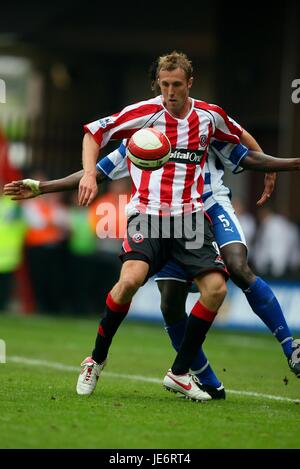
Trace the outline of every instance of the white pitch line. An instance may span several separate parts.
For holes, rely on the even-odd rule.
[[[77,367],[56,362],[51,362],[44,360],[27,358],[25,357],[11,356],[7,357],[9,362],[19,363],[22,364],[36,366],[41,366],[49,368],[63,371],[78,372],[80,368],[77,365]],[[296,403],[300,403],[300,399],[294,399],[281,396],[277,396],[255,392],[245,391],[232,390],[226,389],[226,393],[252,397],[261,398],[272,400],[290,402]],[[107,376],[113,378],[118,378],[132,380],[137,381],[150,382],[159,384],[163,383],[161,379],[148,377],[137,375],[122,374],[104,371],[102,372]]]

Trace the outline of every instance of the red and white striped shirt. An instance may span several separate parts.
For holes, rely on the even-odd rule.
[[[239,145],[242,129],[236,122],[229,118],[221,107],[191,98],[192,104],[190,111],[183,119],[174,118],[163,105],[162,96],[157,97],[125,107],[121,112],[85,125],[84,130],[91,133],[101,149],[111,140],[117,140],[131,137],[133,133],[142,128],[149,127],[154,127],[166,134],[171,142],[172,152],[169,160],[160,170],[150,171],[142,170],[133,165],[128,158],[128,166],[132,182],[132,196],[129,209],[130,214],[139,211],[155,215],[177,215],[187,211],[197,211],[203,208],[201,199],[204,183],[204,177],[203,170],[210,143],[215,139]]]

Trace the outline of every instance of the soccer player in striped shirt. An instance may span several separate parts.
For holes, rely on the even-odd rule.
[[[79,204],[88,205],[97,193],[97,187],[95,165],[99,151],[110,139],[129,138],[139,128],[153,126],[166,133],[174,150],[169,162],[161,170],[150,172],[138,169],[128,161],[128,165],[133,187],[133,192],[128,214],[135,215],[142,211],[148,216],[160,216],[163,204],[169,206],[169,216],[182,215],[187,205],[194,215],[202,209],[202,197],[204,182],[203,170],[209,147],[213,141],[217,140],[223,143],[238,144],[242,129],[220,108],[189,97],[189,91],[193,82],[190,63],[183,54],[172,53],[160,59],[158,67],[158,77],[162,95],[152,99],[126,107],[121,112],[85,125],[86,134],[83,143],[83,159],[84,173],[79,186]],[[188,372],[198,348],[203,341],[225,296],[225,280],[213,253],[208,254],[207,245],[191,254],[189,250],[182,251],[182,246],[175,237],[172,241],[176,247],[172,252],[172,256],[194,280],[201,294],[201,299],[195,305],[188,319],[184,337],[173,365],[164,378],[165,387],[180,392],[193,399],[206,400],[207,396],[199,392],[193,377]],[[77,391],[81,394],[90,394],[94,388],[99,374],[104,366],[112,338],[128,311],[132,297],[149,276],[158,271],[166,259],[163,254],[167,247],[163,241],[158,248],[153,240],[145,237],[136,246],[135,239],[128,234],[123,246],[123,265],[119,280],[108,296],[106,314],[99,327],[93,356],[83,361],[83,371],[78,380]],[[177,160],[178,155],[186,155],[191,151],[198,156],[197,164],[185,158],[181,161]],[[203,262],[208,255],[209,263]],[[208,237],[208,229],[204,232]],[[213,245],[212,238],[208,242]]]
[[[209,155],[205,164],[205,181],[202,199],[204,203],[204,209],[212,220],[215,236],[223,258],[233,281],[244,291],[247,299],[253,310],[269,328],[281,345],[291,370],[296,376],[300,376],[300,364],[297,358],[298,343],[294,341],[279,304],[274,294],[268,285],[260,278],[255,276],[247,262],[247,245],[243,231],[230,201],[230,189],[223,184],[224,166],[236,174],[244,169],[244,148],[218,142],[213,142],[210,147]],[[185,303],[189,289],[190,281],[180,264],[170,260],[155,277],[161,294],[161,307],[166,325],[166,329],[175,348],[178,349],[182,339],[187,318],[185,311]],[[206,390],[212,394],[213,398],[217,398],[223,395],[222,386],[212,369],[201,348],[192,366],[193,372],[197,375]],[[97,169],[112,180],[128,176],[128,170],[126,162],[126,148],[123,141],[119,148],[97,163]],[[264,198],[271,193],[268,189],[260,200],[260,204]],[[290,359],[295,350],[294,358]]]
[[[131,200],[128,209],[129,218],[127,236],[123,244],[122,260],[123,264],[119,280],[107,297],[105,316],[100,324],[92,357],[85,360],[83,364],[83,370],[78,379],[77,390],[78,394],[90,394],[96,385],[97,377],[104,366],[112,339],[118,328],[128,311],[133,296],[141,285],[151,276],[162,268],[171,256],[183,265],[195,282],[201,294],[201,300],[196,303],[189,318],[186,330],[186,335],[172,367],[165,376],[164,383],[166,387],[180,392],[191,398],[199,400],[208,400],[212,397],[198,387],[193,376],[188,371],[199,346],[204,339],[226,294],[226,269],[222,260],[216,250],[208,219],[204,217],[204,247],[186,250],[187,237],[177,238],[173,232],[171,239],[164,237],[159,231],[159,239],[149,238],[145,231],[138,244],[134,234],[130,236],[130,228],[135,222],[134,217],[138,214],[144,214],[144,219],[153,229],[155,216],[160,219],[167,206],[173,230],[174,216],[181,216],[184,224],[188,218],[186,208],[191,213],[192,223],[196,223],[197,213],[202,211],[203,169],[211,139],[216,138],[238,144],[240,129],[234,122],[230,120],[222,109],[190,98],[188,93],[193,83],[191,62],[182,54],[174,53],[161,58],[159,73],[163,95],[149,100],[128,106],[119,113],[85,125],[86,133],[83,142],[83,161],[84,173],[79,186],[79,204],[88,206],[97,194],[97,188],[95,164],[97,160],[99,151],[111,139],[129,138],[138,129],[144,127],[154,127],[165,132],[174,148],[187,155],[191,152],[198,157],[192,161],[186,158],[178,164],[176,160],[177,154],[160,170],[150,172],[142,170],[129,163],[129,169],[133,187]]]
[[[249,155],[243,163],[242,156],[244,152],[243,147],[236,149],[231,145],[214,142],[211,147],[209,163],[205,163],[205,182],[203,198],[205,202],[204,206],[209,212],[216,228],[216,237],[219,244],[228,246],[226,257],[232,252],[232,248],[239,248],[240,256],[234,253],[237,264],[243,267],[243,263],[247,265],[244,236],[236,219],[228,195],[229,189],[224,186],[222,181],[223,173],[223,165],[229,167],[236,173],[247,161],[248,167],[255,169],[262,168],[262,164],[266,164],[265,155],[261,155],[249,164]],[[178,348],[183,336],[185,326],[187,319],[184,306],[188,290],[186,284],[188,279],[183,269],[174,262],[170,261],[158,275],[159,284],[162,295],[162,308],[168,331],[175,348]],[[193,370],[198,370],[198,375],[201,381],[205,383],[204,389],[208,390],[213,399],[225,396],[224,391],[201,349],[193,364]],[[125,158],[125,147],[122,143],[119,149],[100,161],[97,166],[99,170],[98,179],[105,173],[109,178],[114,179],[128,175],[128,170]],[[260,288],[257,292],[258,307],[258,313],[249,300],[253,310],[258,314],[271,330],[275,321],[285,323],[280,307],[275,297],[275,307],[279,306],[279,311],[273,319],[274,299],[267,309],[259,307],[264,304],[269,293],[274,296],[268,285],[263,296]],[[60,180],[41,184],[40,189],[37,193],[60,190],[69,190],[76,187],[82,172],[76,174]],[[268,159],[267,170],[291,170],[298,169],[295,160]],[[34,196],[32,192],[19,181],[13,185],[8,185],[8,195],[15,195],[20,198]],[[247,138],[246,142],[252,144],[252,137],[244,131],[242,136]],[[261,202],[268,197],[271,191],[268,187],[264,192]],[[246,271],[242,268],[240,277],[242,282]],[[297,364],[292,368],[291,363],[289,363],[293,371],[297,374]],[[284,333],[288,335],[287,325]],[[156,69],[154,71],[153,82],[155,79]],[[240,271],[236,269],[236,276]],[[282,341],[288,345],[288,341]]]
[[[161,306],[165,321],[167,331],[175,349],[178,349],[182,339],[187,318],[185,311],[185,303],[189,288],[190,281],[183,269],[174,262],[169,261],[157,275],[157,279],[161,295]],[[19,200],[33,197],[51,192],[71,190],[77,189],[80,180],[83,174],[82,170],[64,178],[52,181],[19,180],[5,185],[5,194]],[[212,399],[226,398],[224,388],[213,371],[203,351],[201,346],[191,368],[201,383],[200,387],[211,395]],[[129,176],[126,160],[126,148],[123,142],[119,148],[100,160],[97,164],[97,179],[98,185],[107,178],[111,180]],[[227,223],[222,224],[213,211],[211,218],[214,226],[219,227],[216,231],[216,241],[221,245],[224,240],[229,240],[228,247],[236,243],[241,243],[241,247],[245,246],[241,241],[244,237],[236,216],[230,218],[231,225],[230,230],[226,231]],[[217,176],[222,178],[223,172],[223,166],[237,170],[236,149],[232,155],[232,149],[229,145],[217,150],[218,145],[211,144],[208,160],[213,159],[214,164],[220,168],[221,175]],[[265,166],[262,170],[297,170],[297,159],[292,159],[266,158],[264,154],[257,153],[258,157]],[[228,195],[224,197],[224,188],[215,189],[216,185],[211,181],[213,192],[212,196],[217,206],[221,205],[229,214],[235,214]],[[250,151],[239,162],[241,168],[257,169],[260,165],[257,159],[249,160]],[[292,371],[299,377],[299,349],[294,349],[295,355],[289,362]],[[272,331],[272,304],[264,310],[265,316],[263,320]],[[209,186],[204,191],[204,195],[211,192]],[[203,205],[206,209],[206,201]],[[240,151],[244,150],[243,146]]]

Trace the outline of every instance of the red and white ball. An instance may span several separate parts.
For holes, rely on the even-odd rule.
[[[161,168],[169,159],[171,152],[171,145],[169,139],[165,134],[154,128],[145,128],[137,131],[133,134],[128,143],[127,150],[127,155],[134,165],[143,170],[155,170]]]

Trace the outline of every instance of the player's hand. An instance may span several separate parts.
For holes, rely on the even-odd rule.
[[[81,179],[79,185],[78,199],[79,205],[86,206],[87,206],[93,201],[96,196],[98,192],[98,188],[96,180],[96,175],[91,173],[85,173]]]
[[[257,206],[263,206],[267,201],[270,197],[274,189],[276,180],[277,173],[267,173],[265,174],[264,185],[264,189],[263,193],[261,197],[257,202]]]
[[[23,180],[13,181],[9,183],[5,184],[3,191],[4,195],[10,196],[12,200],[20,200],[34,198],[40,194],[39,187],[39,181],[34,180],[30,179],[25,179]]]

